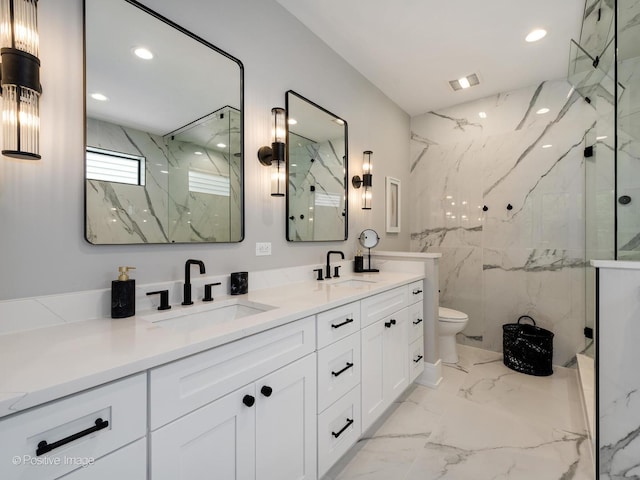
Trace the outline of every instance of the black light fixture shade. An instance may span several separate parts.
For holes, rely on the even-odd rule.
[[[38,58],[39,50],[39,42],[37,24],[37,0],[0,0],[0,21],[2,25],[0,32],[1,79],[2,95],[3,155],[21,159],[40,159],[39,148],[39,132],[40,128],[39,99],[42,92],[39,73],[40,63]]]

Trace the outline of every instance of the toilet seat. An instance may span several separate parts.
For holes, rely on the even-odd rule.
[[[462,323],[468,321],[468,315],[462,312],[444,307],[439,307],[439,321],[451,323]]]

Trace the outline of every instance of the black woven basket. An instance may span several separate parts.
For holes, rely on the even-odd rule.
[[[519,318],[517,323],[503,324],[503,363],[509,368],[522,373],[538,376],[547,376],[553,374],[552,363],[554,334],[550,331],[536,326],[535,320],[529,316],[525,315]],[[520,323],[524,318],[532,321],[533,325]]]

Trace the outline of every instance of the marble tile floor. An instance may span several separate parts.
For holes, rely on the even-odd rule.
[[[444,366],[444,379],[437,390],[416,384],[409,388],[376,425],[321,480],[529,480],[594,480],[593,462],[584,419],[576,370],[554,366],[554,375],[547,377],[528,376],[511,370],[503,365],[501,354],[458,344],[460,360],[458,364]]]

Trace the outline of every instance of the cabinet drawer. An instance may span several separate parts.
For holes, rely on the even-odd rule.
[[[360,335],[356,333],[319,351],[317,364],[318,372],[318,412],[321,412],[331,404],[359,384],[361,371],[360,364]]]
[[[422,301],[413,304],[409,308],[409,343],[413,342],[419,337],[423,336],[424,332],[424,321],[423,302]]]
[[[322,477],[336,462],[358,439],[361,433],[360,404],[360,386],[354,388],[318,416],[318,478]]]
[[[424,344],[423,337],[421,336],[411,343],[409,347],[409,381],[412,382],[423,372],[424,368]]]
[[[423,294],[424,287],[423,280],[420,280],[407,285],[408,293],[408,300],[409,304],[424,300],[423,299],[424,293]]]
[[[312,352],[315,350],[315,317],[309,317],[304,319],[212,349],[152,370],[150,374],[150,428],[154,430],[161,426],[222,396]]]
[[[346,337],[360,330],[360,302],[355,302],[321,313],[317,315],[317,337],[318,349],[322,348],[336,341]]]
[[[405,285],[361,300],[361,320],[362,328],[366,327],[387,316],[407,306],[408,302],[408,295],[409,291]]]
[[[63,477],[63,480],[111,480],[115,479],[136,480],[146,480],[147,476],[147,446],[146,439],[141,439],[96,461],[85,468],[81,468]]]
[[[57,478],[78,468],[78,462],[90,458],[97,459],[146,435],[146,374],[140,374],[56,401],[23,413],[14,415],[0,422],[0,477],[4,480],[16,479],[25,480],[33,479],[44,480]],[[46,441],[50,447],[54,447],[51,451],[37,455],[41,441]],[[89,430],[96,426],[97,418],[109,423],[94,431]],[[86,434],[67,442],[71,436],[82,432]],[[17,457],[21,460],[19,465],[12,464]]]

